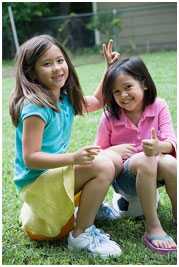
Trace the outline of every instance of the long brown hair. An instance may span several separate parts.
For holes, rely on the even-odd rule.
[[[15,88],[12,93],[10,98],[9,109],[13,124],[17,127],[18,121],[19,113],[25,100],[27,100],[32,103],[51,108],[58,113],[59,110],[57,104],[57,102],[51,92],[40,83],[33,78],[35,73],[34,68],[37,61],[53,44],[59,47],[63,54],[68,66],[69,70],[69,75],[65,85],[61,88],[61,92],[66,91],[69,97],[74,109],[76,114],[83,115],[83,106],[86,106],[84,98],[77,74],[73,65],[71,61],[66,52],[60,43],[54,38],[48,35],[40,35],[32,38],[25,42],[20,48],[17,55],[16,60],[16,84]]]

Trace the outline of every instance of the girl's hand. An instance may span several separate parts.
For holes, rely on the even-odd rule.
[[[117,155],[120,155],[123,160],[125,160],[130,157],[135,153],[136,153],[136,149],[134,145],[132,144],[119,144],[121,145],[117,145],[110,147],[111,150],[117,153],[119,154]]]
[[[107,63],[108,67],[118,60],[120,56],[120,54],[119,53],[115,51],[113,53],[112,48],[113,40],[109,40],[109,41],[106,46],[105,42],[103,45],[103,54]]]
[[[93,159],[94,161],[95,156],[97,156],[98,155],[100,151],[100,147],[98,146],[87,146],[83,148],[82,148],[76,152],[73,153],[73,158],[74,164],[82,164],[84,165],[92,163]]]
[[[151,130],[151,139],[146,139],[142,141],[143,146],[143,150],[146,156],[155,156],[159,154],[159,141],[157,137],[156,131],[153,127]]]

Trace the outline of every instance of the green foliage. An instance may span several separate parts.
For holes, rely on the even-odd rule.
[[[177,259],[176,254],[166,256],[162,256],[152,252],[144,246],[141,239],[144,232],[144,220],[123,219],[112,222],[107,222],[99,223],[96,225],[111,235],[112,239],[119,243],[123,252],[121,256],[117,259],[111,258],[104,260],[97,257],[95,259],[84,252],[79,252],[75,253],[68,250],[66,240],[53,242],[39,242],[31,241],[25,236],[20,227],[18,219],[21,203],[20,199],[15,190],[13,182],[13,165],[15,149],[14,142],[14,127],[12,126],[8,112],[8,102],[10,93],[15,83],[14,75],[10,76],[9,67],[6,76],[3,80],[2,92],[3,96],[2,106],[3,116],[3,195],[3,238],[2,247],[3,265],[129,265],[177,265]],[[176,130],[176,113],[177,107],[176,94],[177,90],[176,85],[176,52],[159,52],[142,55],[141,56],[147,65],[156,84],[159,96],[165,98],[170,108]],[[73,151],[85,145],[93,144],[97,127],[102,110],[99,111],[76,117],[73,129],[70,150]],[[99,63],[84,65],[77,68],[77,69],[83,89],[86,95],[92,94],[98,83],[104,70],[104,62]],[[174,239],[176,235],[176,231],[171,222],[171,205],[164,189],[161,187],[160,192],[161,204],[159,210],[159,217],[164,228]],[[75,58],[75,65],[88,59],[90,63],[90,55],[86,54],[83,58]],[[107,195],[107,199],[111,201],[112,190],[110,189]],[[2,67],[5,74],[9,63]]]
[[[43,16],[50,16],[52,13],[50,7],[48,3],[44,3],[44,4],[36,2],[13,2],[11,3],[6,2],[2,3],[2,11],[3,17],[2,15],[3,43],[3,53],[4,57],[9,58],[11,58],[14,53],[15,48],[13,42],[12,38],[12,34],[9,16],[8,11],[8,6],[11,6],[14,17],[14,22],[15,20],[16,27],[18,30],[18,37],[21,42],[23,42],[26,38],[30,29],[32,26],[32,24],[30,28],[30,22],[34,21],[33,20]]]
[[[43,15],[49,15],[50,13],[50,11],[48,7],[39,3],[22,3],[24,2],[18,3],[7,3],[7,2],[2,4],[2,14],[3,12],[2,20],[3,30],[4,34],[7,34],[7,28],[9,27],[10,23],[10,21],[8,11],[8,6],[11,6],[13,12],[14,18],[16,23],[19,24],[23,21],[24,22],[29,22],[35,18],[40,17]],[[20,29],[23,31],[24,31],[24,29]]]
[[[63,23],[61,23],[60,27],[58,29],[58,33],[59,33],[61,42],[64,47],[66,47],[67,46],[70,41],[71,43],[71,38],[72,38],[70,34],[67,34],[67,33],[69,30],[70,26],[73,22],[73,18],[75,18],[76,14],[74,13],[70,13],[68,17],[68,18],[65,19]],[[58,34],[57,37],[56,37],[58,40]]]
[[[7,2],[2,4],[3,20],[3,26],[7,26],[5,25],[9,22],[6,20],[10,19],[8,17],[8,6],[11,6],[13,13],[14,16],[17,23],[21,21],[25,21],[28,22],[32,21],[32,19],[39,17],[45,16],[49,16],[51,14],[50,7],[49,9],[48,5],[43,5],[40,3],[36,2],[32,2],[26,3],[28,2],[23,2],[17,3],[19,2],[7,3]]]
[[[102,34],[104,35],[106,40],[109,40],[113,34],[116,28],[118,29],[118,33],[120,31],[122,26],[122,22],[119,16],[114,12],[103,12],[101,13],[95,14],[91,19],[91,21],[87,24],[87,28],[91,30],[97,30]]]

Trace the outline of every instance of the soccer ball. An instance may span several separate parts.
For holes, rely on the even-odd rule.
[[[112,205],[115,210],[118,211],[119,215],[119,218],[126,217],[140,217],[144,215],[143,212],[138,196],[131,196],[124,194],[113,192]],[[160,196],[159,193],[158,189],[156,192],[156,208],[158,208]]]

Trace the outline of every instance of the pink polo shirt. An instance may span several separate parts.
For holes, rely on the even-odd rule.
[[[157,98],[154,103],[146,107],[139,121],[138,126],[134,125],[126,115],[122,109],[120,120],[110,116],[107,118],[104,112],[100,120],[100,124],[98,128],[96,139],[96,144],[101,146],[102,150],[111,146],[130,143],[131,144],[135,144],[136,148],[136,153],[143,151],[142,144],[142,139],[151,139],[151,128],[155,128],[159,141],[167,141],[172,144],[174,149],[171,154],[176,156],[176,139],[175,134],[173,128],[171,116],[168,107],[167,103],[163,99]]]

